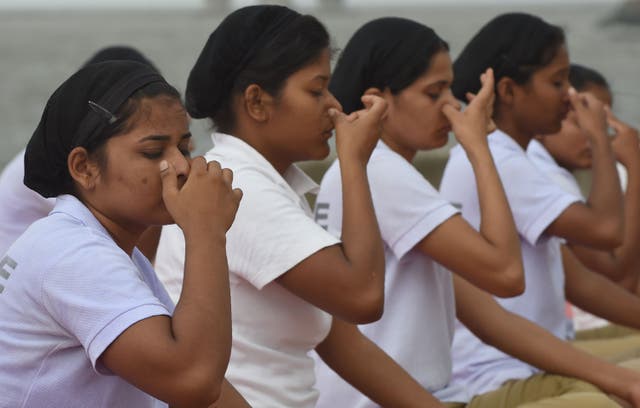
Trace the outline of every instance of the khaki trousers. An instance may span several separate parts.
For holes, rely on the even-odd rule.
[[[521,380],[515,380],[509,381],[496,390],[476,396],[467,404],[463,403],[444,403],[449,408],[577,408],[619,408],[620,406],[604,394],[596,387],[588,383],[572,378],[543,373]]]

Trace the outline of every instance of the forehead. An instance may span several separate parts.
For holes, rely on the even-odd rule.
[[[588,92],[592,94],[603,103],[610,106],[612,105],[613,99],[612,95],[609,89],[604,86],[591,83],[585,86],[581,91]]]
[[[550,62],[546,65],[539,69],[534,75],[538,74],[544,76],[551,76],[555,75],[559,73],[565,73],[568,75],[570,63],[568,50],[564,44],[559,46],[554,56]]]
[[[432,56],[427,70],[416,80],[414,84],[419,86],[423,86],[442,81],[450,83],[453,79],[453,71],[452,64],[449,52],[443,50],[438,52]]]
[[[137,108],[130,120],[131,129],[138,128],[155,128],[178,127],[188,126],[188,118],[187,113],[180,100],[166,96],[159,96],[151,98],[144,98],[138,102]]]
[[[288,81],[302,81],[306,82],[316,80],[328,79],[330,75],[331,65],[330,67],[331,57],[330,50],[326,47],[316,58],[292,74],[288,79]]]

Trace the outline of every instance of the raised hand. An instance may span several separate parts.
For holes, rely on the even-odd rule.
[[[365,95],[361,98],[365,108],[347,115],[336,109],[330,109],[329,114],[333,122],[336,132],[336,146],[338,155],[341,160],[356,160],[361,163],[366,164],[380,136],[381,127],[381,123],[387,108],[387,103],[382,98],[372,95]]]
[[[482,86],[477,95],[466,95],[470,102],[465,110],[461,111],[456,107],[450,104],[443,105],[442,111],[451,124],[453,132],[461,145],[466,149],[473,146],[476,143],[486,144],[486,139],[487,133],[496,127],[492,120],[493,106],[495,97],[494,92],[494,78],[492,69],[489,69],[480,76]]]
[[[180,189],[175,169],[171,163],[164,161],[160,163],[160,172],[162,180],[162,195],[165,206],[176,222],[183,230],[185,235],[194,230],[203,230],[207,233],[224,233],[229,229],[235,217],[242,194],[241,190],[232,188],[233,175],[231,170],[226,168],[222,169],[219,163],[215,161],[208,163],[200,156],[193,159],[188,177],[184,184]]]
[[[627,166],[633,162],[637,162],[640,157],[640,140],[638,137],[638,131],[634,128],[618,119],[613,113],[609,107],[605,106],[605,110],[608,124],[615,132],[614,138],[612,141],[612,148],[617,160],[621,162],[623,165]]]
[[[573,88],[569,88],[569,98],[572,108],[576,115],[578,126],[587,134],[590,139],[606,137],[607,119],[603,103],[590,93],[579,93]]]

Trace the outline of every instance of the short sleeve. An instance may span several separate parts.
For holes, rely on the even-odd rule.
[[[368,165],[368,177],[377,219],[383,239],[399,259],[403,256],[437,227],[458,212],[415,168],[412,164],[392,152],[378,149]]]
[[[515,223],[519,232],[531,245],[535,245],[549,225],[568,207],[572,204],[581,201],[579,197],[566,192],[541,171],[523,155],[518,155],[501,161],[495,160],[514,218]]]
[[[234,177],[234,186],[243,189],[243,196],[234,222],[227,234],[227,251],[230,271],[241,277],[260,289],[302,261],[323,248],[339,243],[340,241],[316,223],[302,208],[298,199],[303,199],[296,196],[284,186],[271,179],[266,175],[254,169],[235,170]]]
[[[66,254],[43,274],[42,293],[43,304],[56,321],[82,344],[95,369],[97,360],[107,347],[122,333],[133,324],[148,317],[160,315],[170,315],[169,310],[153,293],[130,258],[119,248],[106,238],[95,234],[92,238],[74,246],[72,253]]]

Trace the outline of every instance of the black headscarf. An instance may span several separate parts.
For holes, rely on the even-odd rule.
[[[105,47],[99,50],[82,65],[84,66],[96,63],[112,60],[126,60],[139,62],[148,65],[159,72],[159,71],[149,59],[144,56],[141,52],[136,49],[129,46],[120,45],[118,46],[111,46]]]
[[[367,23],[354,33],[341,54],[330,83],[330,90],[340,102],[345,112],[350,113],[363,107],[360,98],[366,89],[374,87],[383,91],[388,87],[394,95],[408,86],[427,70],[432,56],[438,51],[448,50],[448,46],[432,29],[412,20],[394,17],[375,19]]]
[[[471,40],[459,55],[454,64],[454,81],[452,88],[454,95],[461,100],[466,100],[466,92],[477,93],[481,87],[480,76],[489,67],[493,68],[496,83],[503,77],[508,77],[519,83],[525,83],[535,70],[547,64],[555,55],[558,46],[564,42],[564,34],[562,29],[546,22],[539,17],[523,13],[508,13],[496,17],[485,25]]]
[[[72,149],[79,146],[86,147],[98,144],[105,128],[118,120],[114,115],[133,93],[144,86],[156,82],[165,82],[164,78],[149,65],[130,61],[108,61],[89,65],[81,69],[64,82],[49,99],[37,128],[33,134],[26,148],[24,184],[45,197],[54,197],[67,191],[70,180],[70,176],[67,169],[67,158]]]
[[[237,10],[227,16],[210,36],[202,51],[189,76],[185,93],[186,107],[191,117],[196,118],[213,117],[227,98],[231,95],[237,77],[262,48],[279,34],[287,25],[300,16],[300,14],[284,6],[264,5],[245,7]]]

